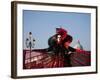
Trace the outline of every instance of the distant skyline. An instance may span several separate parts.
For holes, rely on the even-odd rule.
[[[32,32],[32,34],[36,41],[35,44],[35,49],[40,49],[47,48],[48,46],[48,38],[55,34],[56,30],[56,28],[62,26],[62,28],[66,29],[68,31],[68,35],[69,33],[73,38],[73,43],[72,41],[71,45],[73,48],[79,39],[80,41],[80,42],[85,50],[90,50],[91,46],[91,14],[89,13],[81,13],[67,12],[63,12],[47,11],[41,11],[27,10],[23,10],[23,48],[26,48],[25,41],[28,36],[28,33],[31,32]]]

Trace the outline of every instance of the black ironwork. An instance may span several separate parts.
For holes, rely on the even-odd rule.
[[[32,36],[32,32],[29,32],[29,36],[30,37],[26,38],[26,47],[29,48],[30,54],[30,69],[31,67],[31,56],[32,48],[34,48],[35,44],[35,42],[34,44],[35,40]]]

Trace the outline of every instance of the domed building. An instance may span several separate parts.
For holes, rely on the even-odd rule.
[[[83,50],[83,46],[81,45],[79,40],[78,39],[77,43],[74,48]]]

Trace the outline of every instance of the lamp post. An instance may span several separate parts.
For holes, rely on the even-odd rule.
[[[32,36],[32,32],[29,32],[29,36],[30,37],[26,38],[26,47],[29,48],[30,54],[30,63],[29,68],[31,68],[31,56],[32,48],[34,48],[35,43],[34,45],[35,40]]]

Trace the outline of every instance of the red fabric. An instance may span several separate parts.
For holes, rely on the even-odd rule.
[[[85,52],[85,51],[80,49],[76,49],[76,52],[81,53]]]

